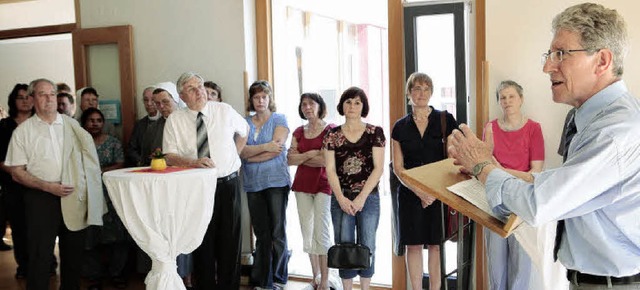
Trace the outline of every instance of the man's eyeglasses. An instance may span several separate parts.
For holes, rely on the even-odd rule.
[[[541,62],[544,66],[548,58],[552,63],[558,63],[562,61],[565,54],[569,55],[574,52],[596,52],[600,50],[601,49],[574,49],[572,50],[557,50],[553,51],[549,50],[545,53],[542,54],[541,58]]]
[[[425,88],[421,87],[415,87],[411,88],[411,93],[413,93],[426,92],[424,93],[431,91],[431,88],[428,86],[424,87]]]

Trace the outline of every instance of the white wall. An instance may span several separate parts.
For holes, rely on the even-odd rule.
[[[31,27],[44,26],[58,24],[75,23],[74,0],[39,0],[37,1],[30,1],[2,4],[0,4],[0,30],[4,30]]]
[[[31,81],[38,78],[48,78],[55,82],[65,82],[74,88],[74,78],[71,34],[63,34],[51,36],[22,38],[6,40],[0,41],[0,85],[0,106],[8,109],[7,103],[9,94],[16,83],[23,83],[27,84]]]
[[[524,89],[525,99],[523,109],[526,114],[541,124],[545,140],[546,168],[558,167],[562,158],[556,153],[565,116],[570,107],[566,105],[553,103],[551,95],[549,76],[543,73],[540,58],[541,54],[547,51],[552,38],[551,29],[551,22],[554,16],[570,6],[584,1],[554,0],[511,0],[507,1],[489,0],[486,4],[486,23],[487,59],[490,64],[490,90],[492,94],[489,101],[491,119],[499,116],[500,110],[495,99],[495,89],[501,80],[512,79],[520,83]],[[640,48],[640,19],[633,14],[640,8],[640,2],[619,0],[607,1],[594,1],[621,13],[627,22],[627,27],[631,40],[632,49],[625,61],[625,72],[623,78],[632,93],[640,94],[640,69],[637,65],[640,52],[632,48]]]
[[[133,28],[134,63],[136,79],[136,90],[139,97],[146,86],[163,81],[176,82],[181,73],[191,71],[199,73],[206,79],[214,81],[223,87],[223,99],[239,111],[243,112],[244,100],[243,72],[247,70],[252,74],[256,68],[247,68],[247,63],[254,63],[255,55],[245,55],[246,46],[255,42],[251,39],[247,45],[247,36],[245,29],[253,29],[253,27],[245,27],[245,18],[253,16],[253,8],[247,8],[244,2],[254,1],[220,0],[195,0],[186,2],[162,0],[112,0],[108,1],[96,0],[80,0],[81,28],[87,28],[131,24]],[[138,117],[143,116],[144,110],[140,97],[137,102]],[[249,19],[246,23],[253,23],[253,19]]]

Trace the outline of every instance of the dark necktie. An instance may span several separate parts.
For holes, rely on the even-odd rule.
[[[208,138],[207,133],[207,129],[203,119],[203,114],[199,111],[196,122],[197,128],[197,138],[198,158],[206,157],[210,157],[209,150]]]
[[[570,144],[574,136],[578,132],[575,123],[575,114],[572,116],[565,129],[565,134],[563,156],[563,164],[567,159]],[[557,261],[557,256],[565,227],[564,220],[559,220],[557,224],[555,242],[553,254],[554,261]]]
[[[575,112],[573,116],[571,116],[570,120],[567,124],[565,129],[563,157],[563,163],[566,161],[569,149],[570,144],[573,138],[577,131],[577,129],[575,123]]]

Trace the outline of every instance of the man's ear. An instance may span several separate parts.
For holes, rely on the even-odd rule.
[[[613,72],[613,54],[611,50],[607,48],[603,48],[596,52],[596,62],[597,60],[596,67],[596,73],[599,77],[600,76],[609,71]]]

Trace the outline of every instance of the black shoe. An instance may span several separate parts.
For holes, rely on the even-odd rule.
[[[127,280],[120,276],[116,276],[111,279],[111,282],[114,287],[120,289],[125,289],[127,286]]]
[[[100,290],[104,289],[102,287],[102,283],[100,282],[92,282],[92,284],[90,284],[87,288],[87,290]]]
[[[1,242],[0,243],[0,251],[8,251],[13,249],[12,246],[5,244],[7,243]]]
[[[19,280],[26,279],[26,273],[23,273],[19,271],[17,273],[16,271],[15,278]]]

